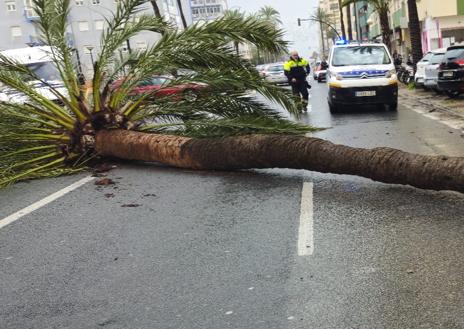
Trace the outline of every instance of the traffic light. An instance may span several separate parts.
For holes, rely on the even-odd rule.
[[[301,26],[301,20],[299,17],[297,20],[298,22],[298,26]]]

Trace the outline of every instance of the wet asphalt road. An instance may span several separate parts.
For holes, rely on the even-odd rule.
[[[123,164],[109,175],[118,183],[114,186],[98,187],[89,183],[0,230],[0,328],[115,328],[198,329],[253,328],[263,329],[344,328],[464,328],[464,196],[456,193],[424,191],[408,187],[380,184],[362,178],[289,170],[266,170],[230,173],[224,172],[195,172],[155,166]],[[414,152],[433,154],[464,155],[462,133],[400,106],[399,113],[364,111],[331,116],[325,102],[325,85],[313,84],[310,113],[302,115],[300,120],[317,126],[331,128],[315,134],[335,142],[364,147],[391,146]],[[0,219],[84,177],[84,175],[18,184],[0,192]],[[303,181],[314,184],[314,253],[310,256],[298,256],[297,247]]]

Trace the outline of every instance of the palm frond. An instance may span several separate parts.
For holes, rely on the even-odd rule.
[[[116,12],[107,22],[95,63],[91,89],[83,90],[78,83],[77,72],[67,34],[70,0],[33,0],[39,18],[38,25],[44,41],[50,48],[50,55],[60,75],[67,92],[41,79],[28,67],[0,54],[0,81],[5,87],[5,92],[15,94],[8,102],[0,101],[0,187],[22,180],[73,173],[80,170],[95,156],[94,143],[96,132],[101,129],[132,129],[150,133],[169,133],[195,137],[214,137],[249,134],[302,134],[314,129],[291,121],[263,101],[259,101],[249,92],[256,92],[269,101],[279,104],[289,112],[297,115],[297,109],[289,92],[266,82],[248,62],[238,56],[230,45],[245,42],[271,53],[280,53],[286,50],[288,44],[283,38],[284,32],[260,17],[232,14],[206,24],[195,24],[181,31],[175,29],[161,18],[141,15],[137,21],[132,20],[146,0],[119,0]],[[173,73],[174,77],[162,89],[188,84],[199,86],[197,99],[185,99],[178,95],[160,97],[158,92],[135,96],[132,91],[142,81],[155,75]],[[118,50],[128,39],[143,31],[161,33],[159,41],[146,50],[117,57]],[[51,100],[35,87],[37,83],[51,92],[56,100]],[[192,70],[191,74],[176,77],[175,72],[180,69]]]

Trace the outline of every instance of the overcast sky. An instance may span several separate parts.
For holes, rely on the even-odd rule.
[[[293,42],[293,45],[289,48],[298,50],[302,56],[307,58],[311,55],[313,51],[318,51],[319,45],[317,24],[310,22],[302,22],[302,26],[298,27],[297,22],[297,18],[309,18],[311,14],[315,9],[318,3],[318,0],[228,0],[229,9],[239,9],[245,12],[251,13],[255,13],[262,7],[268,5],[273,7],[280,12],[283,24],[283,28],[287,31],[287,39]]]

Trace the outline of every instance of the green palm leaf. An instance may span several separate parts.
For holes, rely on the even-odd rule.
[[[26,66],[0,55],[0,81],[7,89],[21,95],[22,101],[0,101],[0,187],[22,180],[73,173],[83,169],[90,159],[95,159],[94,142],[98,129],[132,129],[150,133],[168,133],[196,137],[224,136],[250,134],[302,134],[314,129],[288,120],[281,114],[249,94],[254,91],[297,116],[296,108],[289,91],[267,83],[248,62],[237,56],[231,44],[249,43],[264,51],[277,54],[286,51],[288,43],[283,39],[284,32],[258,16],[229,15],[207,24],[197,24],[178,31],[160,18],[142,15],[136,22],[132,19],[146,0],[120,0],[112,18],[107,20],[107,27],[102,36],[99,54],[94,66],[91,89],[86,89],[79,85],[71,49],[67,39],[69,0],[33,0],[39,19],[38,26],[44,42],[50,47],[51,57],[60,74],[67,92],[63,93],[39,78]],[[188,84],[200,85],[197,99],[181,99],[172,96],[160,97],[158,93],[134,95],[133,90],[142,81],[155,75],[175,72],[180,69],[189,69],[191,74],[174,77],[164,88]],[[160,40],[145,51],[135,51],[122,57],[116,55],[127,39],[143,31],[160,34]],[[34,80],[48,87],[58,101],[51,101],[34,87]]]

